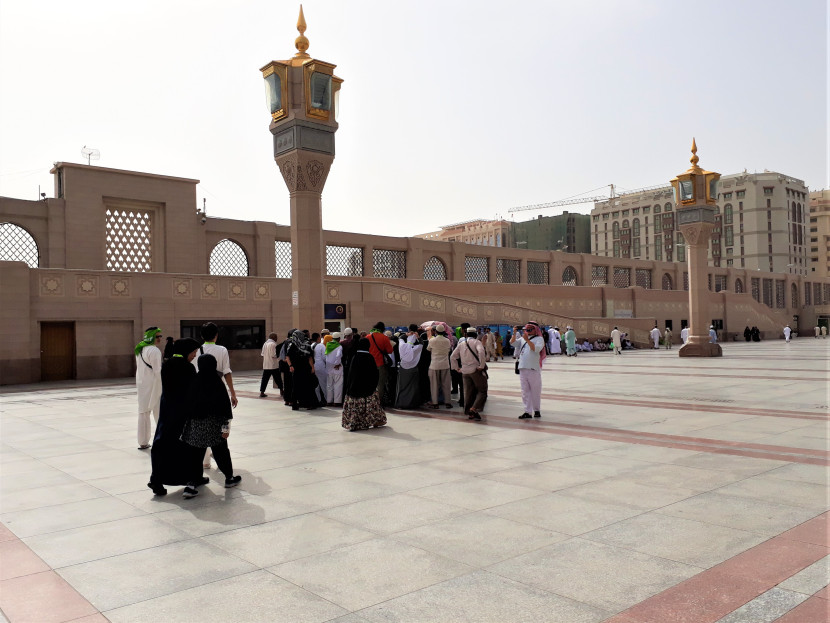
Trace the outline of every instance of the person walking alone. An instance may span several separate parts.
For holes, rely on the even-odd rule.
[[[157,327],[149,327],[145,332],[142,341],[138,343],[134,350],[136,358],[136,382],[138,397],[138,424],[137,437],[139,450],[150,449],[151,429],[150,413],[152,412],[156,425],[158,424],[162,386],[161,378],[162,358],[162,353],[158,346],[161,342],[163,332]]]
[[[536,325],[529,323],[523,328],[516,326],[512,340],[518,361],[516,368],[520,376],[520,383],[523,403],[525,411],[518,419],[529,419],[533,417],[541,417],[540,409],[542,384],[541,377],[541,366],[540,361],[541,353],[544,348],[544,341]]]
[[[270,333],[267,340],[262,348],[261,355],[263,359],[263,372],[260,387],[260,397],[267,397],[265,391],[268,381],[273,378],[282,396],[283,392],[283,385],[279,368],[279,359],[277,349],[277,343],[278,335],[275,333]]]
[[[615,355],[621,355],[622,347],[622,335],[617,326],[615,326],[611,333],[611,339]]]
[[[672,333],[671,328],[667,326],[664,333],[664,340],[666,349],[672,349]]]

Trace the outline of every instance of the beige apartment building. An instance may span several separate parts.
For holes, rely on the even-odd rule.
[[[809,221],[809,239],[810,276],[825,277],[830,277],[830,190],[826,189],[810,192]]]
[[[509,247],[511,222],[500,219],[493,220],[483,219],[474,219],[444,226],[439,230],[417,235],[414,237],[430,240],[434,240],[446,242],[462,242],[474,245],[496,247]]]
[[[741,173],[722,176],[718,184],[719,201],[715,227],[710,240],[709,265],[715,267],[731,267],[799,275],[808,275],[810,258],[807,232],[808,190],[803,181],[775,172]],[[671,187],[667,185],[622,195],[597,203],[592,211],[592,254],[609,257],[682,262],[686,261],[684,240],[675,222],[675,204]]]

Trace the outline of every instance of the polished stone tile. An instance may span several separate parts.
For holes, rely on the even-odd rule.
[[[800,482],[809,482],[825,486],[830,485],[830,467],[816,465],[800,464],[792,463],[767,472],[763,475],[769,478],[776,478],[784,480]]]
[[[715,623],[770,623],[778,619],[805,600],[809,596],[777,588],[772,588],[719,620]]]
[[[583,471],[577,471],[554,467],[555,463],[530,463],[517,468],[484,474],[480,478],[497,481],[502,483],[529,487],[546,491],[553,491],[567,489],[574,486],[604,479],[604,475]]]
[[[35,554],[21,541],[15,539],[0,542],[0,560],[2,560],[2,564],[0,564],[0,581],[1,581],[51,570],[49,566]]]
[[[307,514],[240,529],[220,533],[204,537],[204,541],[233,554],[262,568],[293,560],[299,559],[374,538],[375,534],[365,530],[361,530],[337,521],[312,514]]]
[[[359,611],[362,618],[372,623],[491,623],[495,622],[536,623],[594,623],[604,620],[610,613],[589,606],[585,604],[483,571],[479,571],[457,577]]]
[[[152,548],[187,539],[189,535],[153,517],[145,515],[44,534],[23,539],[28,546],[53,568],[59,568],[148,548]]]
[[[654,464],[650,462],[603,456],[596,454],[582,454],[576,456],[568,457],[547,462],[548,466],[577,471],[583,471],[608,476],[615,476],[635,471]]]
[[[477,512],[454,517],[394,534],[392,538],[474,567],[483,567],[567,539],[568,535],[562,534],[490,515]]]
[[[175,543],[93,561],[60,569],[59,573],[97,608],[102,612],[195,587],[206,585],[216,581],[254,571],[256,567],[232,555],[197,539]],[[182,611],[186,612],[190,605],[185,603]],[[232,595],[225,595],[226,599],[232,600]]]
[[[77,482],[73,484],[69,484],[35,488],[10,492],[0,496],[0,515],[19,511],[63,504],[78,501],[93,499],[108,496],[104,491],[82,483]]]
[[[484,513],[570,535],[577,535],[641,514],[642,510],[629,505],[604,503],[599,501],[570,496],[565,492],[555,492],[498,506],[484,511]]]
[[[575,486],[567,489],[567,495],[614,504],[623,504],[647,510],[659,508],[693,496],[698,492],[681,486],[664,487],[643,483],[636,479],[637,472],[629,472],[626,477],[617,477]]]
[[[378,538],[269,568],[271,572],[323,598],[349,610],[358,610],[469,572],[468,566],[389,539]]]
[[[718,492],[728,495],[748,498],[804,508],[818,512],[830,509],[830,490],[827,486],[810,482],[803,482],[771,478],[766,475],[755,476],[721,488]]]
[[[142,511],[120,500],[108,497],[94,499],[4,514],[0,518],[17,536],[21,538],[54,532],[143,515]]]
[[[487,568],[492,572],[525,584],[548,591],[603,610],[618,612],[700,572],[700,568],[578,538],[574,538],[500,563]],[[616,572],[611,570],[624,570],[624,573]]]
[[[814,594],[826,586],[830,583],[830,557],[825,557],[780,583],[777,587],[809,595]]]
[[[12,623],[60,623],[95,614],[97,610],[67,582],[53,571],[44,571],[39,573],[9,579],[0,582],[0,603],[4,613]],[[57,609],[56,604],[61,604]]]
[[[439,502],[457,505],[473,510],[481,510],[521,499],[538,496],[542,493],[539,489],[506,484],[481,478],[469,478],[462,480],[419,489],[410,492],[414,495]]]
[[[583,538],[608,544],[704,568],[709,568],[766,540],[766,535],[654,513],[646,513],[582,535]]]
[[[107,618],[113,623],[144,623],[148,621],[156,621],[168,623],[189,623],[196,621],[203,623],[260,623],[266,621],[270,623],[322,623],[347,611],[265,571],[254,571],[123,607],[106,611]]]

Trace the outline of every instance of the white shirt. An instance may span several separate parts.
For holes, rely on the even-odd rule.
[[[263,369],[274,369],[278,368],[278,358],[276,350],[277,345],[275,341],[269,338],[263,346],[261,354],[263,358]]]
[[[311,347],[313,348],[315,371],[325,372],[325,346],[321,343],[316,343]]]
[[[685,343],[687,342],[689,333],[689,327],[685,327],[681,330],[680,334],[681,340]]]
[[[660,330],[656,327],[655,327],[650,331],[652,339],[658,339],[662,336]]]
[[[540,336],[535,336],[529,340],[536,347],[533,352],[527,344],[527,340],[523,337],[517,338],[514,343],[514,348],[518,354],[519,364],[519,369],[540,370],[541,368],[540,361],[541,351],[544,347],[544,339]]]
[[[614,329],[611,333],[611,339],[615,347],[620,349],[622,348],[621,339],[621,333],[618,329]]]
[[[417,367],[423,346],[424,345],[417,343],[417,335],[409,335],[406,340],[401,340],[399,344],[400,366],[403,369],[411,369]]]
[[[783,330],[785,337],[789,337],[791,333],[791,328],[787,326]]]
[[[485,367],[486,357],[485,348],[478,339],[470,338],[462,338],[450,357],[454,370],[460,370],[462,374],[471,374],[479,368]],[[461,362],[460,369],[458,365],[459,358]]]
[[[324,355],[325,366],[327,374],[330,373],[342,373],[342,368],[335,370],[335,366],[341,366],[343,348],[339,345],[329,353]],[[325,353],[325,348],[323,350]]]
[[[213,343],[206,343],[202,346],[203,354],[209,354],[215,357],[217,361],[217,371],[222,378],[227,374],[232,373],[229,363],[229,356],[227,348]],[[198,357],[201,353],[191,361],[198,372]]]

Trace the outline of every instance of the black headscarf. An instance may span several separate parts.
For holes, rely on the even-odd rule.
[[[190,338],[181,338],[183,339],[176,340],[173,345],[173,352],[172,357],[178,355],[186,358],[192,352],[200,348],[200,343],[194,339]]]
[[[298,351],[300,356],[308,357],[312,355],[312,350],[309,339],[302,331],[295,329],[289,333],[288,343],[289,343],[288,348],[295,347]]]
[[[370,347],[370,341],[366,338],[361,338],[357,343],[357,349],[351,362],[350,369],[346,391],[346,395],[357,398],[365,398],[370,396],[376,391],[379,378],[379,374],[374,357],[369,351]]]
[[[224,384],[217,373],[217,362],[214,356],[207,354],[203,354],[198,359],[199,370],[195,377],[190,384],[188,399],[192,419],[203,419],[210,417],[215,419],[228,420],[232,419],[232,409],[230,399]]]

